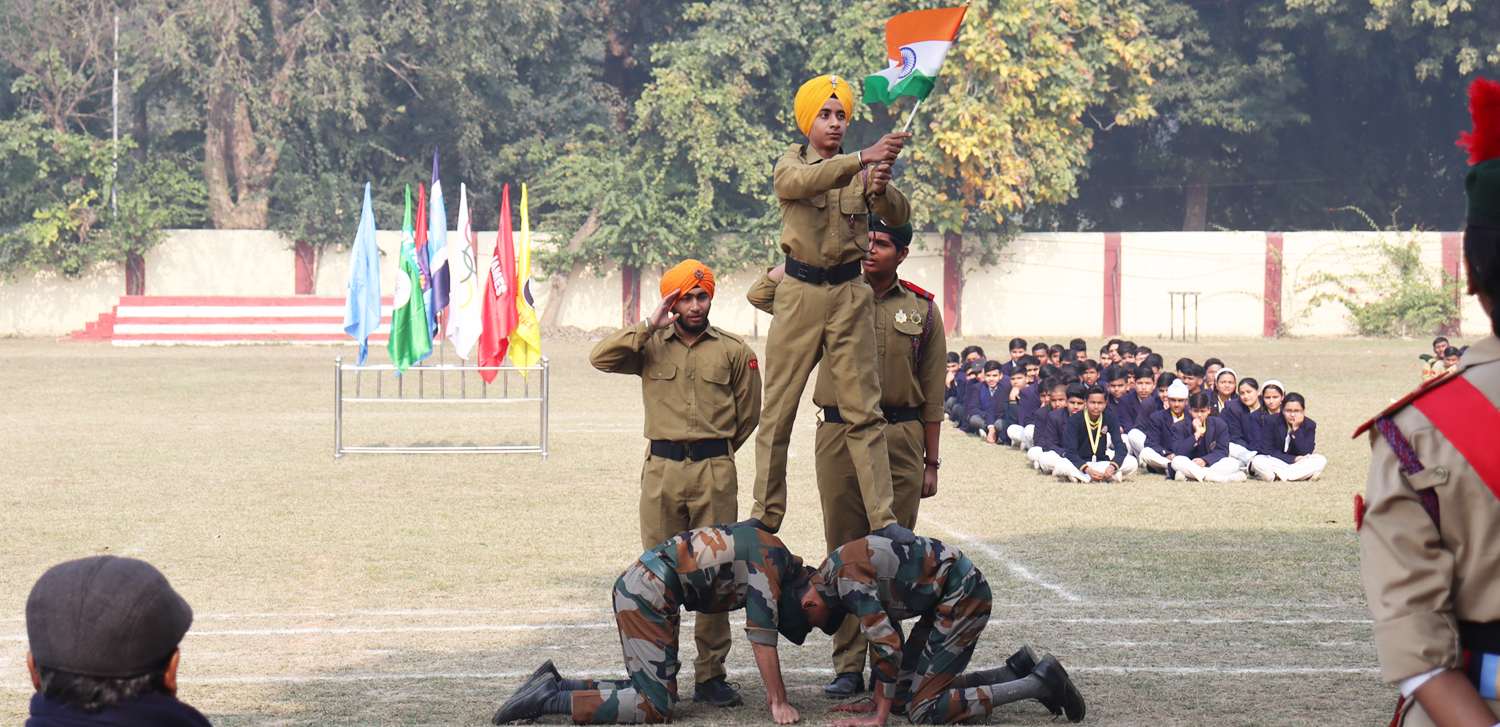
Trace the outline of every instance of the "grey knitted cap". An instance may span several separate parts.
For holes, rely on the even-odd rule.
[[[145,561],[111,556],[97,556],[62,563],[46,571],[33,587],[26,604],[26,621],[30,650],[38,666],[81,675],[109,678],[128,678],[143,675],[161,666],[173,653],[192,623],[192,610],[159,570]]]

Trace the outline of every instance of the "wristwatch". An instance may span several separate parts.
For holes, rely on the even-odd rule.
[[[941,464],[941,457],[933,459],[924,459],[924,464],[935,469],[939,469]]]

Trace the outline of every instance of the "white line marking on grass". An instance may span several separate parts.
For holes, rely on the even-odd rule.
[[[1012,575],[1023,580],[1031,582],[1050,590],[1066,600],[1076,602],[1084,602],[1085,599],[1058,585],[1043,580],[1027,568],[1005,556],[1001,551],[986,543],[971,538],[967,535],[951,527],[928,518],[923,518],[925,523],[946,531],[959,540],[966,550],[972,549],[982,551],[991,558],[1007,567]]]
[[[1249,667],[1240,668],[1226,667],[1129,667],[1107,666],[1067,666],[1068,672],[1095,672],[1121,675],[1131,673],[1147,673],[1190,676],[1199,675],[1233,675],[1262,676],[1338,674],[1378,674],[1380,670],[1376,668],[1359,668],[1317,667],[1295,668]]]

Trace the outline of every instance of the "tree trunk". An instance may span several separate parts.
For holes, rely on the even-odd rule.
[[[1182,231],[1206,231],[1207,198],[1208,192],[1206,177],[1201,171],[1195,170],[1190,172],[1185,187],[1186,195],[1185,213]]]
[[[205,129],[205,152],[204,173],[209,195],[209,209],[211,221],[217,229],[266,229],[271,176],[276,167],[279,155],[274,148],[258,144],[251,123],[247,101],[230,87],[219,88],[210,98]]]
[[[125,269],[126,288],[125,295],[130,296],[141,296],[146,294],[145,289],[146,280],[145,276],[144,257],[138,253],[132,252],[126,254]]]
[[[556,326],[568,285],[571,278],[582,274],[585,266],[580,263],[575,263],[568,272],[556,272],[549,277],[549,294],[539,322],[542,327]],[[578,252],[584,241],[598,229],[600,225],[598,218],[600,207],[596,204],[586,220],[572,238],[566,248],[568,252]]]
[[[322,249],[305,241],[298,241],[295,245],[295,295],[315,295],[317,275]]]
[[[961,336],[962,291],[963,285],[962,262],[963,235],[958,232],[946,232],[943,237],[944,247],[943,252],[944,262],[943,310],[946,333],[955,336]]]
[[[635,325],[640,319],[640,268],[633,265],[623,265],[622,270],[622,327],[629,327]]]

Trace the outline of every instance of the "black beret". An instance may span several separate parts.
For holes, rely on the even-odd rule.
[[[192,623],[192,610],[159,570],[142,560],[109,556],[97,556],[62,563],[46,571],[32,589],[26,604],[26,621],[30,650],[38,666],[74,674],[107,678],[130,678],[147,674],[161,667],[173,653]]]

